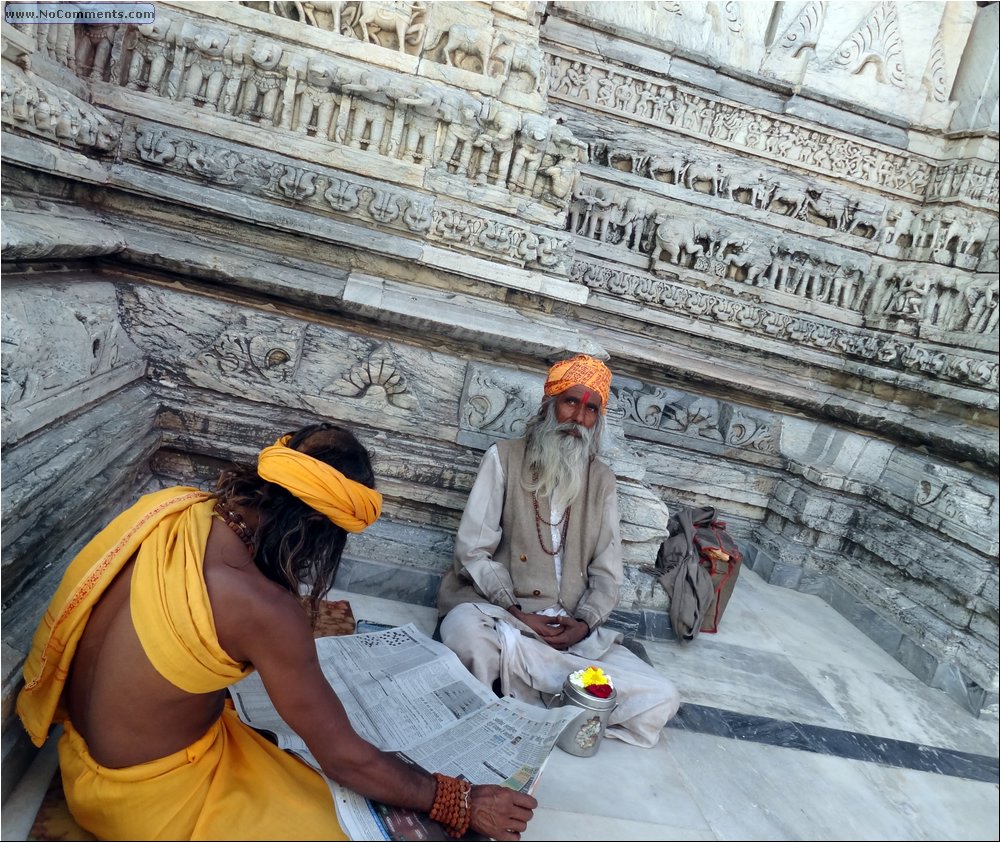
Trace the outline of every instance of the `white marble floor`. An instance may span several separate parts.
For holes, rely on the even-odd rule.
[[[684,703],[746,714],[754,721],[765,717],[773,732],[766,743],[667,727],[657,747],[645,750],[606,738],[596,756],[580,759],[557,750],[551,755],[536,792],[540,806],[523,840],[998,840],[998,784],[929,771],[919,771],[780,745],[783,722],[800,723],[992,757],[992,769],[997,769],[998,722],[977,719],[942,693],[922,683],[819,598],[766,584],[751,571],[744,569],[717,635],[701,635],[689,644],[642,641],[651,662],[678,685]]]
[[[554,749],[535,793],[540,804],[523,840],[539,840],[998,840],[999,784],[941,772],[842,756],[841,737],[849,750],[857,738],[891,750],[898,744],[918,759],[950,750],[971,754],[976,769],[997,770],[998,722],[977,719],[941,692],[924,685],[819,598],[766,584],[750,570],[743,570],[718,635],[701,635],[690,644],[642,641],[650,661],[680,687],[682,712],[653,749],[641,749],[607,738],[596,755],[584,759]],[[393,624],[411,622],[432,635],[436,619],[433,610],[344,592],[333,592],[331,598],[349,598],[357,620]],[[25,839],[33,814],[32,795],[22,792],[3,805],[3,839]],[[725,713],[726,733],[694,725],[680,726],[686,706],[709,721],[715,713]],[[804,749],[802,744],[816,745],[815,733],[832,746],[829,752]]]
[[[925,685],[818,597],[767,584],[747,568],[742,573],[717,635],[702,634],[691,643],[641,641],[651,662],[678,686],[684,704],[746,715],[745,730],[770,730],[765,742],[668,727],[656,748],[642,749],[606,738],[597,754],[584,759],[554,749],[536,790],[539,807],[522,840],[964,840],[998,840],[1000,789],[996,783],[794,748],[810,725],[847,735],[858,734],[989,757],[998,768],[998,722],[977,719],[942,692]],[[413,622],[430,635],[435,625],[434,611],[341,592],[337,597],[350,599],[358,620]],[[792,747],[782,744],[788,730]]]

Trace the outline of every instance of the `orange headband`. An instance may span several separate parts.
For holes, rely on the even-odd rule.
[[[286,435],[261,451],[258,458],[258,473],[263,479],[277,484],[348,532],[357,533],[371,525],[381,514],[382,494],[349,478],[335,468],[322,461],[286,446],[292,436]]]
[[[549,370],[544,389],[545,396],[555,396],[577,385],[582,385],[596,392],[602,399],[601,411],[606,414],[612,373],[602,361],[586,355],[578,355],[569,359],[555,363]]]

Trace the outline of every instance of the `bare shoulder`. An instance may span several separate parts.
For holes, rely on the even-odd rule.
[[[214,524],[206,548],[204,574],[218,639],[221,646],[235,661],[252,663],[264,637],[277,642],[284,641],[291,645],[312,638],[306,614],[298,600],[287,590],[269,579],[256,567],[242,543],[222,524]]]

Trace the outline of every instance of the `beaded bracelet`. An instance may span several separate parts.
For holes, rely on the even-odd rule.
[[[469,828],[471,821],[470,796],[472,786],[469,782],[435,772],[434,777],[437,784],[434,802],[429,815],[431,819],[440,823],[449,837],[457,839],[465,835]]]

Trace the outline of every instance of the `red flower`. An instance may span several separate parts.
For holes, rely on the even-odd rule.
[[[592,695],[599,698],[605,699],[610,697],[613,691],[613,687],[609,684],[591,684],[586,687],[585,690]]]

